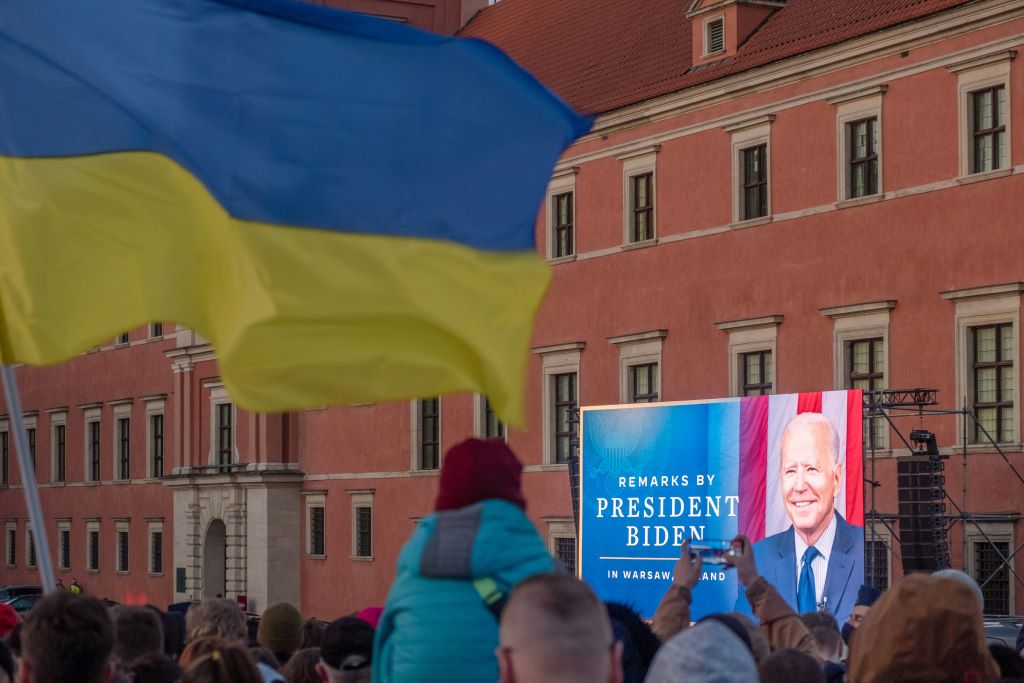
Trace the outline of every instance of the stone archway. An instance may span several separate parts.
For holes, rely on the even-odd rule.
[[[227,559],[227,536],[225,523],[219,519],[213,519],[207,529],[203,547],[203,564],[202,585],[204,598],[227,597],[227,573],[226,569]]]

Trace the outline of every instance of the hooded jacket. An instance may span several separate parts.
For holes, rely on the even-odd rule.
[[[534,574],[552,571],[556,566],[539,535],[521,507],[504,500],[490,499],[461,508],[438,512],[422,520],[400,553],[395,578],[376,632],[372,665],[373,683],[473,683],[498,680],[498,667],[495,652],[499,642],[497,616],[487,607],[472,581],[490,577],[506,597],[517,582]]]

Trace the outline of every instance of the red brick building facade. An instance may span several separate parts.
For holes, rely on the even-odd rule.
[[[529,425],[505,436],[524,462],[528,511],[553,549],[572,561],[574,544],[565,459],[572,434],[564,419],[571,406],[850,387],[935,387],[943,408],[969,407],[997,437],[1009,463],[953,415],[904,423],[933,430],[947,460],[947,490],[978,522],[950,521],[952,563],[983,579],[999,568],[998,552],[1009,556],[1024,539],[1021,513],[1024,488],[1009,465],[1024,472],[1019,393],[1024,236],[1019,224],[1024,204],[1024,95],[1018,51],[1024,43],[1024,5],[1008,0],[892,0],[859,4],[836,0],[648,0],[636,4],[607,0],[504,0],[477,13],[462,33],[494,41],[577,108],[597,114],[594,130],[568,150],[555,171],[537,222],[538,243],[553,267],[553,283],[537,320],[528,378]],[[438,400],[326,408],[283,415],[252,414],[235,408],[221,386],[213,351],[194,332],[141,329],[57,368],[19,368],[58,575],[115,600],[147,599],[158,604],[208,595],[245,595],[256,612],[279,598],[299,602],[305,614],[327,618],[384,599],[401,543],[432,504],[442,451],[466,436],[505,434],[480,396],[446,396]],[[900,574],[894,456],[906,451],[894,433],[877,429],[876,560],[869,571],[882,584]],[[0,501],[4,556],[0,583],[34,580],[17,467],[10,463]],[[990,613],[1024,613],[1024,585],[1004,567],[985,588]]]

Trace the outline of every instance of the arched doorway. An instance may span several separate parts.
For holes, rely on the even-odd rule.
[[[207,530],[203,550],[203,569],[202,582],[204,598],[226,597],[226,528],[223,520],[215,519],[210,524]]]

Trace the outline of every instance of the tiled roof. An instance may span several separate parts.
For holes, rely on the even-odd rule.
[[[685,14],[689,0],[502,0],[478,13],[459,35],[480,37],[497,45],[576,108],[587,113],[601,113],[811,51],[959,6],[975,0],[793,0],[773,14],[731,57],[691,70],[691,25]]]

